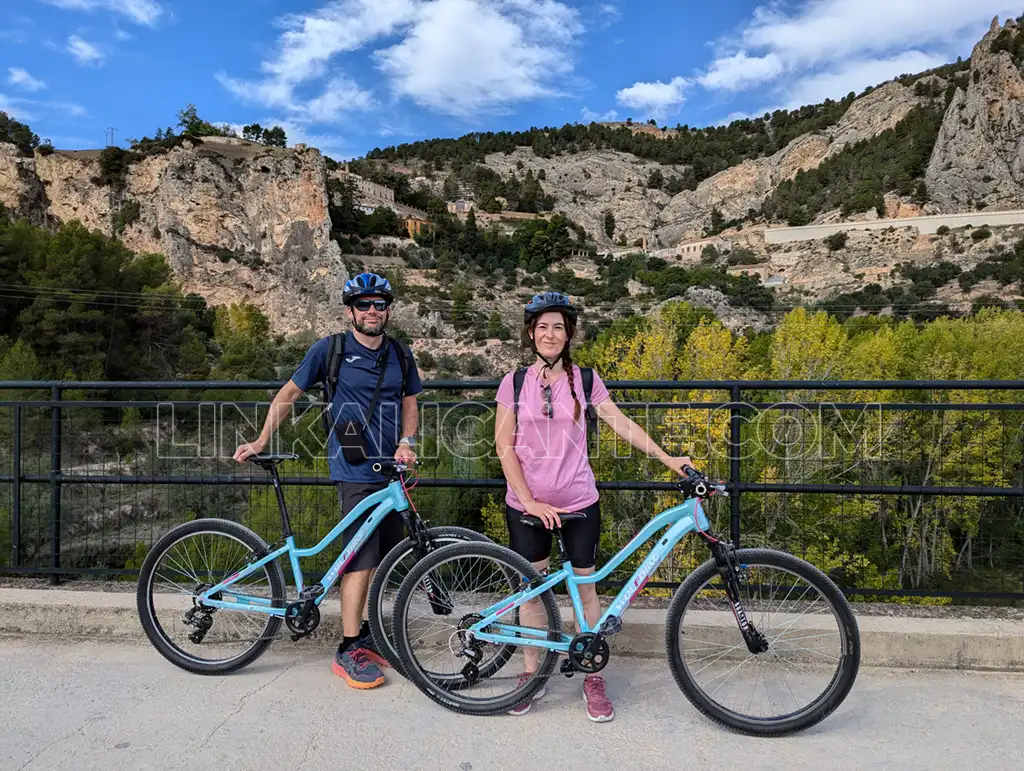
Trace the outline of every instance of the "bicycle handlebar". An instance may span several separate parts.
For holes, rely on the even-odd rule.
[[[372,469],[376,472],[393,478],[406,471],[412,465],[416,465],[416,461],[412,464],[401,463],[393,461],[379,461],[372,464]]]
[[[728,496],[724,484],[715,484],[709,481],[706,475],[691,466],[686,466],[682,471],[687,480],[678,484],[686,492],[688,491],[697,496],[702,498],[707,497],[712,490],[724,496]]]

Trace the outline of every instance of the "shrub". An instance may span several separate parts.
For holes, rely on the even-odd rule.
[[[487,365],[481,357],[476,355],[472,355],[465,361],[465,374],[471,377],[478,377],[487,374]]]
[[[848,235],[845,231],[841,231],[828,236],[825,241],[830,251],[838,251],[846,247],[848,239]]]
[[[950,227],[943,225],[936,229],[936,235],[940,236],[944,236],[950,232]]]
[[[971,233],[971,237],[973,241],[977,242],[991,237],[992,233],[989,229],[985,227],[980,228],[975,230]]]

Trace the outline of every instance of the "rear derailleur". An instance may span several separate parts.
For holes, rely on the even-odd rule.
[[[189,640],[195,644],[201,644],[213,624],[213,615],[218,609],[204,605],[196,598],[212,586],[208,584],[200,584],[195,588],[192,599],[194,606],[183,614],[182,621],[186,626],[194,627],[195,631],[189,635]],[[218,602],[221,598],[220,593],[216,593],[209,598]]]

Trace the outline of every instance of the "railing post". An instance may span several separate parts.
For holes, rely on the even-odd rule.
[[[740,460],[741,426],[741,412],[742,390],[737,384],[731,388],[730,401],[730,430],[729,453],[730,468],[729,472],[730,482],[730,537],[733,544],[738,548],[740,544],[740,494],[739,487],[741,472]]]
[[[51,567],[55,572],[50,574],[49,585],[56,585],[60,583],[60,575],[57,571],[60,567],[61,505],[61,488],[60,484],[62,431],[62,410],[59,404],[51,406],[51,462],[50,475],[51,519]],[[62,399],[61,387],[53,386],[51,392],[52,401],[58,402]]]
[[[12,566],[21,567],[21,531],[20,512],[21,490],[21,425],[22,409],[20,405],[15,405],[13,409],[14,424],[13,461],[13,484],[12,488],[13,496],[12,547]]]

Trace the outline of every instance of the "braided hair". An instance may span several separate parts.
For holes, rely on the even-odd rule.
[[[567,342],[561,357],[563,367],[566,371],[570,392],[574,400],[574,414],[573,419],[574,423],[578,422],[580,418],[581,408],[580,402],[575,390],[573,364],[571,357],[569,340]]]

